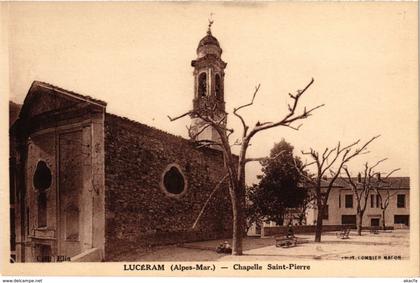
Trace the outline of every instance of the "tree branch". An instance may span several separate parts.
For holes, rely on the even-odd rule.
[[[378,161],[372,166],[370,167],[370,171],[371,171],[377,166],[381,163],[387,160],[387,158],[384,158]]]
[[[272,157],[268,157],[252,158],[247,158],[245,159],[245,163],[250,162],[257,161],[262,162],[260,161],[274,160],[276,159],[285,152],[287,151],[285,150],[280,151],[279,153]]]
[[[391,175],[397,171],[401,170],[399,169],[401,168],[398,168],[391,171],[391,172],[386,175],[388,176],[385,176],[385,179],[388,179]]]
[[[171,122],[179,119],[184,117],[188,115],[190,115],[194,112],[193,111],[189,111],[185,113],[180,115],[173,118],[171,118],[168,114],[167,116]]]
[[[357,155],[361,154],[362,152],[366,150],[367,146],[376,139],[380,137],[380,135],[379,135],[372,137],[369,141],[364,144],[360,149],[356,149],[354,153],[351,154],[343,160],[345,160],[345,162],[347,162],[351,159]]]
[[[195,229],[197,224],[205,210],[209,202],[212,197],[229,175],[230,174],[226,174],[217,184],[213,190],[210,194],[203,206],[198,215],[192,226],[192,229]]]
[[[302,172],[302,168],[300,168],[296,162],[296,160],[297,159],[293,158],[294,166],[295,168],[298,172],[301,177],[302,177],[308,182],[315,186],[316,186],[316,181],[314,180],[303,171]]]
[[[243,128],[243,137],[245,137],[247,133],[249,127],[247,126],[245,121],[243,117],[238,112],[239,110],[249,106],[253,105],[254,101],[255,98],[259,90],[260,86],[260,84],[259,83],[257,87],[256,87],[252,97],[252,99],[250,103],[242,105],[236,108],[234,108],[233,113],[233,114],[239,118],[242,124]]]
[[[210,140],[200,140],[195,142],[199,145],[197,145],[197,148],[207,147],[213,145],[222,146],[222,144],[218,142]]]
[[[190,139],[194,140],[209,127],[211,126],[211,125],[207,123],[199,129],[200,130],[195,133],[193,133],[191,127],[187,127],[188,132]]]
[[[265,122],[257,124],[251,131],[248,135],[249,138],[256,134],[257,132],[269,129],[274,127],[281,126],[285,126],[289,127],[293,129],[297,129],[299,127],[294,127],[289,124],[297,120],[304,119],[310,116],[312,112],[319,108],[324,106],[324,104],[319,105],[308,110],[305,107],[302,114],[295,116],[295,112],[300,98],[313,83],[314,79],[312,78],[310,82],[306,86],[303,90],[298,90],[296,95],[289,94],[293,101],[293,105],[288,107],[289,113],[282,119],[276,122]]]

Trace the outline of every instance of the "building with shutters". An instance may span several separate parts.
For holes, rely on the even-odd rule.
[[[385,221],[385,226],[400,228],[408,228],[410,223],[410,177],[389,177],[387,181],[389,183],[376,190],[372,189],[369,194],[363,219],[363,226],[383,226],[382,222]],[[328,225],[356,225],[356,197],[351,188],[350,184],[338,178],[332,190],[331,190],[327,203],[328,207],[323,219],[323,224]],[[307,216],[307,224],[315,224],[317,212],[316,209],[309,209]],[[354,181],[357,185],[357,178],[354,178]],[[361,201],[363,206],[364,200]]]
[[[410,177],[389,177],[386,184],[377,190],[373,189],[370,192],[367,200],[365,212],[363,216],[363,228],[380,227],[384,226],[384,220],[386,229],[408,229],[410,225]],[[336,231],[341,229],[343,225],[350,225],[350,227],[356,227],[356,197],[349,183],[341,179],[337,179],[329,195],[326,210],[323,216],[323,231]],[[317,216],[317,210],[315,204],[309,205],[301,225],[299,221],[302,217],[300,208],[288,208],[284,217],[284,226],[278,226],[274,221],[263,221],[260,223],[254,223],[248,231],[248,235],[252,236],[259,235],[265,236],[284,233],[289,222],[293,224],[296,233],[314,233]],[[327,186],[327,182],[323,182],[324,184],[322,189],[326,190]],[[313,195],[313,188],[308,188]],[[353,182],[357,183],[357,178],[354,178]],[[360,205],[364,205],[364,200],[362,200]]]

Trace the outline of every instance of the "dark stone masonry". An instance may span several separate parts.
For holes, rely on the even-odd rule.
[[[222,153],[218,150],[206,148],[197,149],[193,142],[164,132],[133,121],[110,114],[105,114],[105,228],[105,252],[107,259],[112,259],[112,255],[127,252],[131,249],[143,246],[178,243],[227,237],[231,236],[231,205],[227,185],[221,186],[213,196],[194,230],[193,224],[208,197],[225,173]],[[177,165],[185,176],[186,184],[185,193],[180,196],[168,193],[162,183],[165,169],[172,164]]]

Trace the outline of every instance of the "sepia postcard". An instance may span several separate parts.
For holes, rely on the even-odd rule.
[[[1,274],[5,276],[28,275],[152,276],[353,277],[419,277],[419,155],[418,2],[1,2],[1,129],[3,144],[1,151]]]

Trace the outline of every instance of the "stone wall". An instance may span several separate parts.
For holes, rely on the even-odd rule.
[[[263,235],[266,236],[281,235],[287,233],[288,227],[286,226],[276,226],[272,227],[263,227]],[[302,225],[298,226],[293,226],[293,230],[295,234],[304,233],[315,233],[316,226],[314,225]],[[322,230],[323,232],[334,231],[339,231],[344,227],[341,225],[323,225],[323,229]],[[350,225],[346,225],[346,227],[348,227],[355,230],[355,226]]]
[[[133,121],[110,114],[106,114],[105,119],[105,212],[106,229],[105,234],[105,254],[106,260],[111,260],[114,255],[127,252],[134,249],[142,249],[150,246],[220,238],[231,236],[231,204],[226,183],[214,194],[195,229],[192,229],[193,224],[204,204],[216,185],[226,172],[221,152],[216,150],[207,148],[197,149],[192,142]],[[185,178],[186,189],[183,193],[176,195],[168,193],[163,187],[163,174],[173,164],[179,169]]]
[[[285,226],[275,226],[273,227],[263,227],[263,235],[266,236],[270,236],[286,234],[289,227]],[[314,225],[301,225],[299,226],[293,226],[293,230],[295,234],[315,233],[316,226]],[[322,231],[324,232],[339,231],[343,228],[343,225],[328,225],[323,225]],[[344,225],[345,226],[351,229],[356,229],[356,225]],[[391,226],[388,226],[387,225],[386,230],[392,230],[395,229]],[[367,226],[368,227],[363,227],[363,229],[368,230],[372,228]]]

